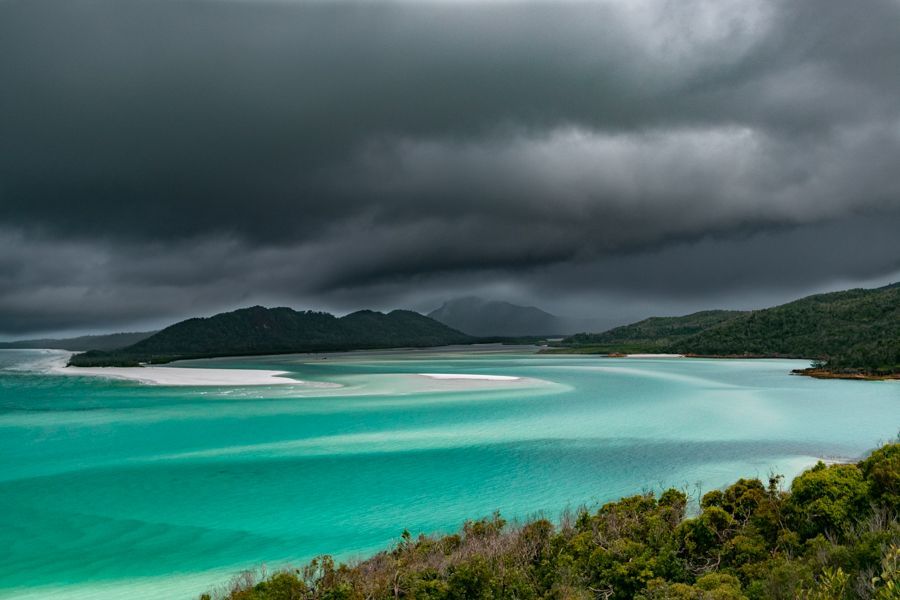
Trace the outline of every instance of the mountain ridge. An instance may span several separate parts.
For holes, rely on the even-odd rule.
[[[810,358],[817,360],[816,369],[806,374],[891,376],[900,373],[900,282],[872,289],[860,288],[812,295],[770,308],[750,311],[704,311],[680,317],[654,317],[596,334],[580,334],[564,339],[555,351],[585,353],[615,353],[662,352],[701,356]]]
[[[325,312],[299,311],[286,307],[253,306],[211,316],[190,318],[176,323],[137,343],[113,352],[88,352],[72,356],[70,364],[76,366],[131,366],[147,362],[159,363],[189,358],[384,348],[437,346],[474,342],[474,338],[418,313],[404,310],[394,310],[387,314],[368,310],[357,311],[339,318]]]
[[[427,316],[462,332],[476,336],[534,336],[563,335],[574,331],[565,318],[554,315],[534,306],[525,306],[499,300],[491,300],[473,296],[466,296],[447,300],[439,307],[429,312]]]

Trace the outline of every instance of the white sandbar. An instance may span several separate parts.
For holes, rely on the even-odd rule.
[[[680,354],[649,353],[634,353],[625,355],[629,358],[684,358],[684,356]]]
[[[97,376],[138,381],[145,384],[175,386],[230,386],[289,384],[302,384],[306,382],[286,377],[287,372],[270,370],[239,369],[188,368],[178,367],[58,367],[51,370],[55,373],[69,375]]]
[[[432,373],[421,373],[418,375],[437,380],[472,380],[495,381],[517,381],[521,378],[513,376],[493,375],[471,374],[454,374]]]

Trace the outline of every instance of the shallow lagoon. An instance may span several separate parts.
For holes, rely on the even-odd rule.
[[[853,459],[896,435],[900,421],[900,384],[893,382],[824,381],[788,375],[804,361],[763,360],[625,359],[446,349],[441,351],[371,352],[323,356],[300,355],[178,363],[205,367],[285,370],[307,382],[337,385],[282,385],[226,388],[149,386],[121,380],[47,375],[40,370],[61,354],[44,351],[0,351],[0,547],[8,549],[0,575],[0,598],[193,598],[244,568],[298,562],[325,551],[345,557],[365,554],[396,540],[405,526],[415,533],[456,529],[464,519],[500,511],[509,518],[542,513],[554,519],[563,509],[672,485],[695,492],[721,486],[740,476],[794,475],[820,458]],[[418,373],[454,373],[515,376],[525,381],[432,380]]]

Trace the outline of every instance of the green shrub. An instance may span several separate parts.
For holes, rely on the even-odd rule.
[[[856,597],[871,600],[900,600],[900,526],[896,512],[900,471],[900,445],[888,445],[876,451],[857,465],[817,465],[796,478],[789,493],[778,491],[778,477],[765,486],[757,479],[740,479],[731,486],[705,494],[698,516],[686,519],[687,495],[676,490],[632,496],[604,505],[594,512],[585,510],[559,528],[542,518],[518,526],[507,523],[499,514],[465,523],[461,533],[439,537],[403,535],[395,547],[353,565],[336,565],[330,557],[319,557],[299,570],[279,572],[260,581],[246,573],[221,597],[230,600],[628,600],[845,600]]]

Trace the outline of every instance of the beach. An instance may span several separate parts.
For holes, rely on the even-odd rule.
[[[147,385],[172,386],[234,386],[301,385],[319,388],[339,388],[344,386],[336,383],[310,382],[294,378],[290,372],[281,370],[246,368],[219,368],[164,366],[122,367],[85,367],[65,366],[71,353],[51,350],[52,356],[30,363],[30,367],[53,375],[100,377],[132,381]],[[416,386],[421,391],[448,389],[480,389],[495,383],[519,384],[532,385],[546,383],[528,378],[504,375],[453,373],[418,373],[415,377],[430,380],[433,385]]]
[[[437,373],[420,373],[421,376],[436,380],[464,380],[487,381],[518,381],[522,379],[520,377],[497,375],[471,374],[459,374]]]
[[[59,366],[51,369],[50,373],[73,376],[94,376],[135,381],[146,384],[172,386],[236,386],[281,385],[288,384],[301,385],[307,382],[288,377],[286,372],[270,370],[167,367],[65,367]]]

